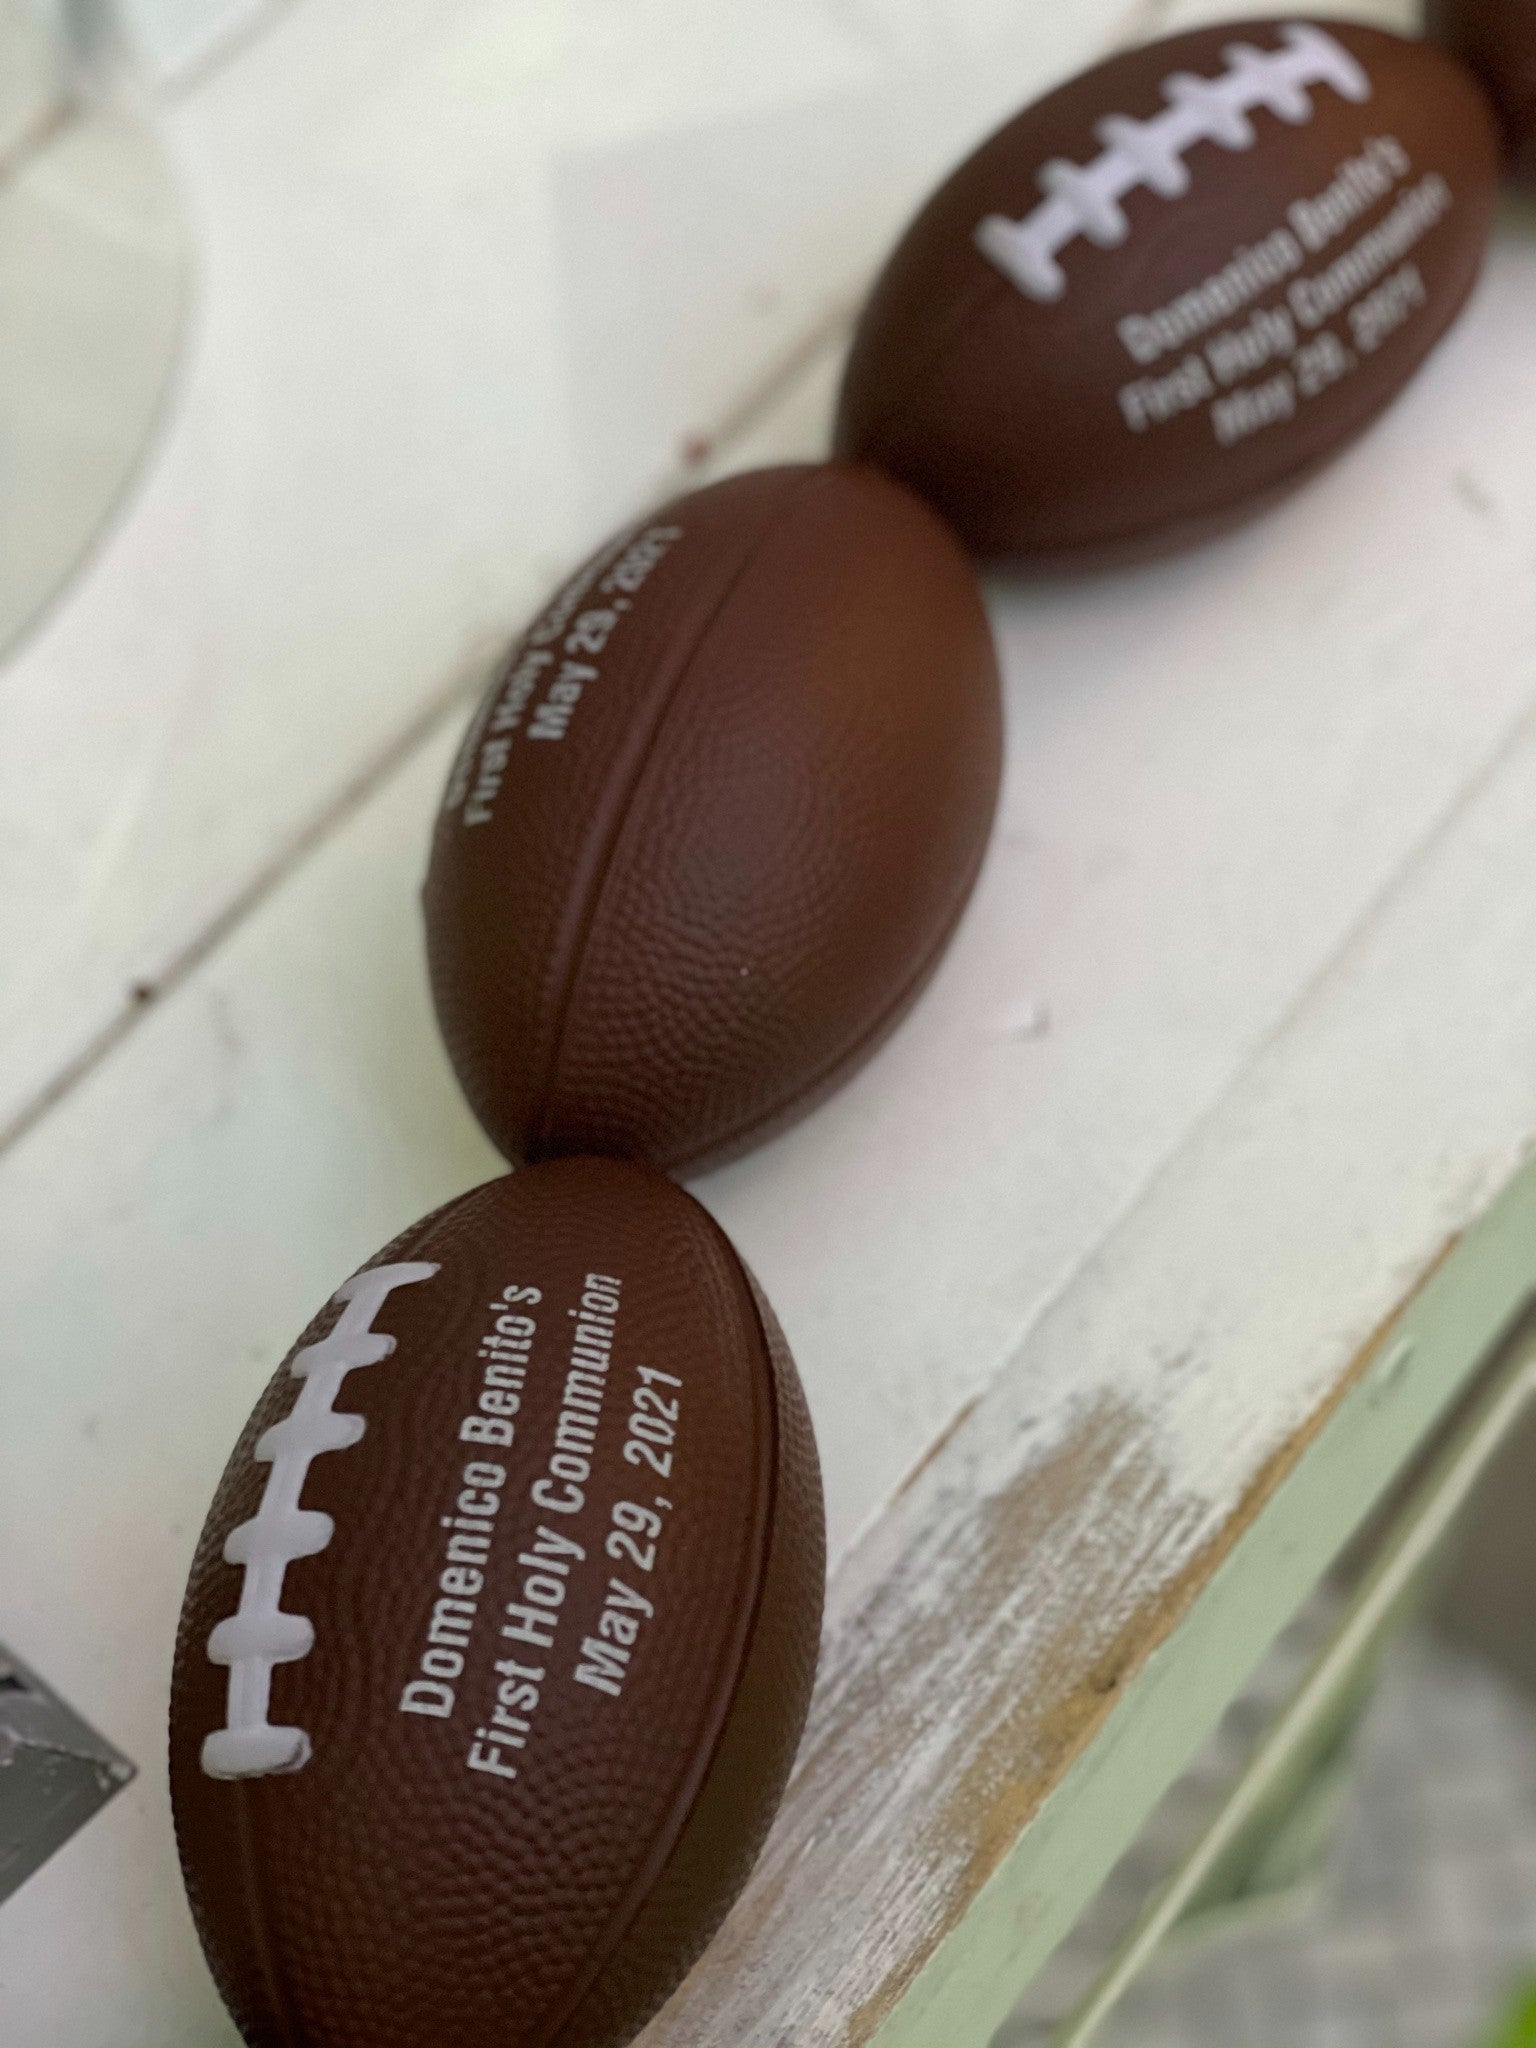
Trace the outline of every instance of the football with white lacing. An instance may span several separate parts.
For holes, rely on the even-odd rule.
[[[1500,178],[1500,138],[1491,104],[1469,70],[1446,51],[1362,25],[1275,18],[1204,29],[1118,55],[1027,109],[979,148],[925,207],[895,249],[859,323],[841,391],[835,442],[840,457],[875,462],[926,496],[979,555],[1090,566],[1164,551],[1218,533],[1266,506],[1336,454],[1391,402],[1453,322],[1476,281]]]
[[[252,2048],[616,2048],[633,2037],[686,1971],[744,1882],[782,1793],[810,1699],[825,1574],[817,1454],[796,1373],[770,1310],[723,1232],[690,1196],[648,1167],[570,1158],[525,1170],[461,1197],[407,1232],[338,1290],[268,1385],[224,1472],[191,1570],[173,1676],[169,1777],[192,1914],[221,1993]]]

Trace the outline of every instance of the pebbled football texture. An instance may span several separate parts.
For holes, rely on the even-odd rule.
[[[1002,757],[999,681],[988,627],[970,564],[928,507],[872,469],[808,465],[745,474],[681,498],[602,549],[536,620],[472,722],[442,805],[423,897],[438,1020],[464,1090],[493,1141],[514,1160],[592,1151],[675,1167],[739,1153],[810,1107],[870,1055],[936,967],[974,884],[996,802]]]
[[[720,1229],[689,1196],[646,1167],[575,1158],[527,1170],[469,1193],[401,1236],[315,1319],[260,1401],[220,1484],[190,1575],[173,1676],[170,1769],[177,1834],[193,1913],[218,1985],[248,2042],[266,2048],[618,2048],[680,1980],[746,1877],[785,1784],[812,1688],[825,1576],[817,1455],[796,1374],[771,1314]]]
[[[917,217],[883,271],[857,330],[840,398],[835,440],[840,456],[876,461],[926,496],[976,553],[1084,567],[1153,554],[1215,534],[1257,511],[1333,455],[1387,406],[1455,317],[1479,271],[1498,180],[1498,139],[1490,105],[1465,68],[1437,49],[1362,25],[1267,19],[1199,30],[1112,58],[1021,113],[963,164]]]
[[[1536,191],[1536,0],[1427,0],[1427,33],[1472,66],[1490,91],[1502,117],[1510,147],[1512,176],[1528,191]]]

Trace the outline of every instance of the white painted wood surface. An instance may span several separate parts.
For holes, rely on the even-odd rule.
[[[945,166],[1017,104],[1166,11],[1154,0],[1076,0],[1071,10],[900,0],[608,4],[588,0],[308,0],[263,18],[255,41],[213,39],[228,61],[180,77],[168,56],[163,117],[199,239],[201,304],[169,437],[91,578],[7,668],[0,692],[0,814],[8,856],[0,926],[0,1137],[47,1105],[59,1077],[112,1041],[142,986],[159,986],[344,804],[356,781],[390,765],[593,538],[676,478],[685,453],[751,408],[852,305],[899,224]],[[165,50],[177,42],[177,0],[143,0]]]
[[[124,32],[147,79],[161,90],[182,90],[206,78],[213,69],[229,61],[271,24],[288,0],[117,0],[117,9]]]
[[[207,2048],[232,2038],[196,1952],[173,1864],[161,1756],[170,1639],[197,1523],[250,1400],[319,1299],[403,1222],[498,1167],[452,1090],[425,1005],[414,890],[466,676],[568,558],[677,465],[682,437],[727,419],[723,465],[816,453],[840,344],[836,321],[912,197],[996,114],[1167,8],[864,7],[560,8],[307,0],[183,97],[169,118],[204,247],[202,331],[166,449],[107,551],[0,684],[0,1170],[0,1636],[10,1637],[144,1766],[140,1782],[0,1914],[0,2027],[14,2048]],[[1513,217],[1468,320],[1392,417],[1328,476],[1265,523],[1189,559],[1093,583],[993,591],[1010,692],[1010,778],[995,850],[959,943],[918,1013],[864,1075],[798,1131],[699,1186],[765,1280],[799,1354],[823,1444],[836,1560],[827,1673],[799,1786],[763,1876],[655,2042],[853,2042],[891,2012],[891,1971],[927,1964],[906,2024],[959,2048],[956,1983],[976,1983],[965,2026],[1007,1993],[951,1943],[1019,1901],[968,1889],[938,1811],[1016,1709],[1019,1742],[1080,1689],[1117,1618],[1150,1612],[1455,1230],[1474,1220],[1536,1138],[1536,464],[1536,230]],[[1058,1467],[1095,1413],[1122,1419],[1105,1465],[1063,1496],[972,1637],[990,1502]],[[1073,1880],[1123,1845],[1100,1813]],[[878,1778],[856,1768],[883,1724],[895,1746]],[[1063,1878],[1030,1936],[1071,1907]],[[1063,1619],[1091,1603],[1067,1657]]]
[[[853,298],[903,213],[964,143],[1122,21],[1127,0],[1090,0],[1045,24],[988,0],[934,12],[909,0],[871,0],[850,11],[803,0],[614,6],[583,0],[306,0],[164,111],[201,251],[201,307],[169,440],[91,577],[0,683],[0,807],[8,857],[0,927],[0,1130],[37,1110],[61,1072],[122,1025],[136,985],[159,985],[239,902],[344,804],[358,777],[393,759],[574,557],[675,475],[685,448],[735,414]]]
[[[184,338],[189,261],[178,194],[151,129],[119,108],[107,107],[53,117],[0,173],[0,660],[80,571],[156,439]]]
[[[58,51],[32,10],[31,0],[0,0],[0,179],[26,149],[58,105],[61,81]]]
[[[1130,1209],[1026,1332],[1004,1370],[855,1549],[836,1580],[820,1686],[790,1808],[743,1905],[689,1985],[646,2038],[658,2048],[824,2048],[876,2038],[883,2048],[979,2048],[1231,1696],[1224,1660],[1256,1655],[1320,1570],[1392,1472],[1360,1454],[1333,1462],[1306,1515],[1277,1523],[1217,1634],[1207,1628],[1185,1649],[1182,1682],[1170,1688],[1168,1659],[1145,1676],[1165,1694],[1160,1772],[1115,1770],[1116,1695],[1142,1674],[1264,1477],[1367,1355],[1379,1330],[1536,1152],[1536,890],[1507,884],[1536,863],[1536,716],[1529,711],[1503,751],[1413,856]],[[1337,1419],[1408,1450],[1448,1395],[1411,1356]],[[1505,1305],[1536,1299],[1536,1181],[1529,1181],[1519,1220],[1524,1280]],[[1075,1824],[1043,1816],[1054,1883],[1038,1883],[1039,1844],[1014,1837],[1053,1788]]]

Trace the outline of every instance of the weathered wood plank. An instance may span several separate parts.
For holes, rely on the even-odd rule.
[[[186,322],[189,264],[178,196],[161,150],[146,126],[116,110],[54,112],[52,117],[7,168],[0,146],[0,662],[87,560],[147,456],[174,377]]]
[[[143,75],[160,91],[183,89],[217,65],[228,60],[272,22],[283,8],[295,0],[118,0],[118,14]]]
[[[166,441],[90,573],[0,677],[0,1136],[121,1031],[138,987],[163,984],[263,877],[287,864],[538,602],[557,573],[664,486],[856,294],[894,227],[939,169],[1015,99],[1091,54],[1124,20],[1129,0],[1088,0],[1044,15],[968,0],[937,15],[899,0],[860,6],[716,4],[434,0],[305,0],[162,110],[198,247],[201,304]]]
[[[1008,686],[1009,772],[997,840],[957,945],[923,1004],[873,1068],[770,1150],[714,1178],[712,1195],[750,1251],[793,1336],[844,1362],[817,1383],[817,1421],[831,1441],[859,1445],[859,1499],[877,1505],[998,1368],[1213,1104],[1499,750],[1536,697],[1536,480],[1509,419],[1536,419],[1536,361],[1522,345],[1536,311],[1536,242],[1511,235],[1472,319],[1395,415],[1341,465],[1280,513],[1213,550],[1087,585],[997,585],[993,604]],[[837,1218],[837,1263],[805,1258],[805,1214]],[[834,1470],[831,1497],[839,1542],[868,1514]]]
[[[1131,1666],[1170,1614],[1167,1586],[1310,1415],[1431,1250],[1483,1202],[1519,1141],[1529,1080],[1526,852],[1484,786],[1536,702],[1536,626],[1519,573],[1536,557],[1536,512],[1520,447],[1487,427],[1488,390],[1536,373],[1509,341],[1527,329],[1530,272],[1511,248],[1462,350],[1373,444],[1284,515],[1208,557],[1078,592],[999,591],[995,609],[1009,668],[1011,776],[1003,827],[974,911],[926,1003],[868,1071],[802,1127],[700,1187],[765,1279],[800,1357],[822,1441],[838,1556],[869,1531],[835,1584],[828,1682],[806,1766],[828,1807],[807,1830],[797,1804],[758,1892],[796,1910],[746,1968],[805,1989],[827,2038],[929,1952],[1074,1748],[1100,1624],[1074,1637],[1070,1607],[1097,1589]],[[224,2039],[175,1878],[159,1758],[170,1642],[185,1564],[216,1473],[254,1393],[319,1298],[407,1219],[496,1168],[447,1077],[425,1000],[414,899],[422,845],[452,733],[444,733],[264,900],[0,1166],[8,1302],[0,1342],[0,1626],[146,1768],[137,1786],[6,1909],[0,1954],[17,2048],[70,2039],[138,2048]],[[943,1642],[943,1600],[965,1584],[998,1603],[988,1643],[1033,1659],[1034,1694],[951,1673],[920,1703],[908,1652]],[[870,1712],[923,1734],[890,1772],[836,1779],[861,1747],[839,1715],[871,1685],[853,1650],[870,1628],[888,1688]],[[913,1515],[962,1483],[998,1486],[1016,1455],[1058,1486],[975,1521],[987,1558]],[[931,1728],[972,1695],[1040,1752],[993,1807],[981,1731]],[[1485,851],[1475,888],[1418,910],[1440,840]],[[1407,611],[1374,578],[1401,550],[1440,561],[1444,583]],[[733,1933],[677,2023],[731,2032],[742,2007],[708,2002],[742,1952]],[[763,455],[793,446],[826,401],[827,362],[757,441]],[[1244,1638],[1219,1632],[1194,1660],[1216,1690],[1237,1684]],[[1039,1924],[1068,1911],[1083,1870],[1068,1830]],[[826,1860],[815,1829],[842,1810],[870,1831]],[[1421,955],[1370,946],[1384,913],[1425,934]],[[932,1861],[939,1809],[975,1834]],[[857,1970],[831,1935],[847,1915],[866,1932]],[[1178,1371],[1198,1311],[1199,1392]],[[881,1507],[978,1399],[893,1508]],[[1159,1757],[1129,1751],[1151,1798]]]
[[[18,5],[14,0],[0,8],[0,183],[5,180],[58,111],[63,85],[58,53],[29,4]]]
[[[1134,576],[993,591],[1010,693],[1010,782],[997,847],[958,946],[923,1006],[874,1065],[810,1123],[700,1187],[759,1270],[799,1352],[824,1448],[837,1557],[826,1682],[793,1804],[741,1914],[654,2038],[658,2043],[977,2042],[1250,1663],[1352,1513],[1441,1399],[1484,1296],[1458,1275],[1400,1395],[1349,1397],[1263,1514],[1258,1507],[1442,1244],[1479,1214],[1536,1134],[1531,981],[1536,484],[1516,422],[1536,418],[1536,244],[1513,229],[1468,323],[1389,422],[1292,506],[1217,549]],[[199,1516],[253,1392],[334,1280],[412,1216],[496,1168],[448,1080],[423,996],[414,890],[450,731],[428,733],[369,783],[356,734],[375,712],[327,702],[329,646],[347,692],[377,680],[389,720],[422,715],[403,669],[446,645],[488,558],[406,631],[411,661],[393,666],[369,528],[321,539],[315,585],[275,578],[300,615],[260,621],[241,533],[285,560],[280,480],[262,478],[253,426],[282,420],[208,387],[199,432],[242,443],[236,540],[184,449],[178,518],[131,527],[45,641],[83,634],[55,707],[32,674],[0,677],[0,718],[20,717],[28,776],[29,915],[50,898],[40,863],[55,850],[74,926],[5,957],[85,973],[163,914],[174,985],[0,1162],[7,1315],[0,1322],[0,1625],[146,1767],[139,1784],[0,1916],[0,1975],[14,2048],[203,2048],[231,2038],[195,1951],[173,1865],[160,1757],[171,1629]],[[830,337],[754,424],[737,417],[728,459],[770,459],[815,448],[836,365]],[[341,84],[330,164],[363,191],[395,103]],[[215,317],[257,322],[277,252],[228,233],[218,256],[244,283]],[[275,828],[270,778],[329,734],[333,753]],[[251,377],[299,376],[313,333],[257,345]],[[189,819],[212,824],[211,893],[188,910]],[[232,688],[225,636],[235,615],[265,650]],[[223,591],[189,597],[181,542],[192,532]],[[287,481],[320,476],[328,449],[317,410]],[[397,94],[411,11],[383,7]],[[175,725],[145,682],[174,650]],[[932,54],[924,11],[897,40],[905,65]],[[472,10],[447,13],[459,55],[482,48]],[[409,479],[383,516],[398,571]],[[55,1009],[36,1040],[54,1061],[72,1041]],[[293,128],[330,117],[296,91]],[[262,140],[254,95],[240,149]],[[324,234],[300,263],[317,280]]]
[[[883,2048],[980,2048],[1277,1631],[1491,1343],[1536,1291],[1536,913],[1536,893],[1509,880],[1536,872],[1536,717],[1217,1104],[847,1561],[836,1583],[818,1699],[788,1807],[750,1890],[700,1968],[645,2038],[660,2048],[848,2048],[876,2039]],[[1444,1270],[1381,1344],[1383,1328],[1443,1260]],[[1524,1164],[1518,1190],[1458,1246]]]

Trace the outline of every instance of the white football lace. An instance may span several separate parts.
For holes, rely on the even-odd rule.
[[[1269,51],[1241,42],[1223,51],[1229,70],[1214,81],[1181,72],[1162,82],[1166,111],[1145,122],[1112,114],[1095,125],[1105,152],[1086,167],[1055,159],[1037,174],[1044,201],[1022,221],[994,213],[979,223],[974,238],[979,248],[1026,296],[1046,304],[1063,298],[1068,282],[1057,258],[1079,236],[1105,249],[1120,246],[1131,230],[1122,201],[1141,187],[1169,200],[1184,196],[1192,181],[1183,157],[1193,144],[1207,140],[1233,152],[1250,149],[1257,139],[1250,115],[1263,108],[1290,125],[1302,125],[1313,117],[1312,88],[1330,86],[1345,100],[1361,104],[1372,96],[1371,80],[1359,62],[1330,33],[1309,24],[1294,22],[1280,31],[1285,48]]]
[[[206,1649],[210,1661],[230,1667],[225,1727],[207,1735],[200,1754],[203,1771],[216,1779],[246,1778],[301,1769],[311,1757],[311,1739],[304,1729],[271,1725],[268,1718],[274,1666],[304,1658],[315,1643],[309,1618],[285,1612],[279,1607],[288,1564],[327,1549],[335,1529],[331,1515],[298,1507],[311,1462],[322,1453],[348,1448],[362,1439],[366,1425],[360,1414],[334,1412],[334,1401],[348,1372],[385,1360],[395,1350],[395,1338],[372,1330],[373,1319],[392,1290],[431,1278],[440,1268],[431,1263],[402,1263],[370,1269],[351,1278],[333,1297],[344,1309],[328,1336],[296,1353],[288,1370],[303,1386],[290,1414],[260,1435],[252,1455],[271,1468],[257,1515],[231,1531],[222,1550],[227,1562],[245,1568],[238,1611],[214,1627]]]

